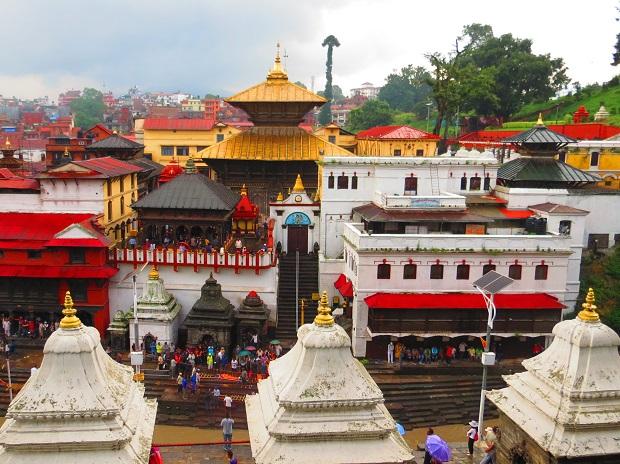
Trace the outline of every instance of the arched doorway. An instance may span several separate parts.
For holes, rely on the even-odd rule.
[[[191,229],[191,237],[193,237],[198,238],[203,236],[203,231],[201,227],[197,226],[193,226]]]
[[[188,238],[188,228],[183,225],[180,226],[176,228],[176,239],[179,241],[186,241]]]
[[[287,227],[287,253],[298,251],[302,254],[308,254],[308,231],[311,224],[310,218],[304,213],[300,212],[296,212],[291,214],[286,218],[285,223]]]

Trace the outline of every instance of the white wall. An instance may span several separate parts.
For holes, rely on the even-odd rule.
[[[29,194],[24,194],[2,193],[0,196],[0,207],[3,212],[42,212],[42,207],[41,198],[39,193]]]
[[[101,179],[80,179],[78,183],[75,179],[41,179],[41,198],[42,210],[50,212],[58,212],[75,213],[82,212],[103,213],[104,203],[104,194],[103,185],[104,181]]]

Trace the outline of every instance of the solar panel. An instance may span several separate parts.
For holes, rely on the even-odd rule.
[[[479,288],[479,289],[491,294],[496,294],[509,285],[513,283],[513,279],[510,278],[498,273],[495,271],[490,271],[484,275],[479,279],[473,282],[474,286]]]

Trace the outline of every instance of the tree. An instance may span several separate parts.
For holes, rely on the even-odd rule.
[[[294,81],[294,84],[305,89],[307,89],[306,85],[304,84],[300,81],[296,81],[295,83]]]
[[[333,102],[337,102],[341,101],[345,99],[345,97],[342,90],[340,86],[336,85],[333,85],[332,89],[333,95]]]
[[[333,48],[341,45],[335,36],[330,35],[324,39],[322,45],[323,47],[327,46],[326,76],[325,97],[327,101],[323,106],[320,111],[318,118],[321,125],[329,124],[332,120],[331,109],[331,102],[333,97],[332,80]]]
[[[376,99],[377,100],[369,100],[360,107],[351,111],[349,127],[352,131],[358,131],[367,129],[371,127],[391,124],[393,115],[393,111],[388,104],[384,101]]]
[[[620,34],[616,34],[616,43],[614,47],[613,60],[611,64],[616,67],[620,62]],[[620,12],[620,8],[616,7],[616,11]],[[620,21],[620,18],[616,17],[616,21]]]
[[[103,96],[101,92],[93,88],[85,88],[82,93],[82,96],[72,101],[70,105],[73,114],[74,114],[76,126],[86,129],[91,127],[94,125],[103,121],[103,115],[106,107],[103,101]]]
[[[432,90],[428,83],[431,77],[428,71],[423,67],[409,65],[401,69],[400,73],[391,73],[386,79],[386,83],[381,89],[379,93],[378,98],[387,102],[393,109],[405,112],[416,112],[420,117],[425,110],[425,104],[428,100]]]

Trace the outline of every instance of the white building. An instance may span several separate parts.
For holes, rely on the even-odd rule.
[[[364,82],[359,88],[355,88],[351,89],[351,97],[357,96],[361,96],[365,97],[369,99],[373,99],[377,98],[380,91],[382,87],[377,87],[373,86],[373,84],[369,82]]]

